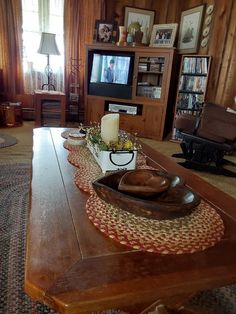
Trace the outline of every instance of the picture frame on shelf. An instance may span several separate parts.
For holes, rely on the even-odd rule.
[[[94,41],[93,39],[94,42],[107,43],[115,43],[117,35],[117,22],[110,20],[96,20],[95,22]]]
[[[196,53],[198,49],[199,43],[199,39],[201,31],[203,16],[204,9],[205,5],[201,5],[182,12],[179,30],[178,43],[178,49],[179,53]]]
[[[132,24],[134,29],[139,28],[138,30],[141,30],[141,28],[146,29],[146,32],[150,34],[151,33],[154,22],[155,15],[155,11],[153,10],[149,10],[138,8],[133,7],[125,6],[125,12],[124,25],[129,33],[130,28],[132,28]]]
[[[150,47],[173,47],[175,41],[178,25],[177,23],[174,23],[170,24],[159,24],[153,25],[151,37],[150,42]]]

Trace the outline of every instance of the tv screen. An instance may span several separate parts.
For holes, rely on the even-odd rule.
[[[130,84],[129,80],[129,76],[131,63],[131,56],[117,55],[102,54],[98,53],[94,53],[93,56],[92,69],[90,79],[90,83],[104,83],[119,84],[128,85]]]

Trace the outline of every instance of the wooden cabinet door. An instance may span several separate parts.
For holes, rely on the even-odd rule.
[[[101,119],[104,114],[104,99],[94,96],[89,96],[87,97],[86,110],[86,123],[88,124],[96,122],[99,123],[101,122]]]
[[[163,132],[163,122],[164,124],[163,115],[163,107],[161,106],[145,106],[144,109],[143,113],[145,121],[144,122],[144,133],[146,137],[151,138],[158,140],[162,140]]]
[[[143,116],[142,115],[138,115],[136,116],[124,114],[120,114],[120,129],[124,130],[131,133],[132,135],[137,134],[137,136],[144,136],[145,120]]]

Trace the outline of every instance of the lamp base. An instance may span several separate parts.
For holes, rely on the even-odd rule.
[[[50,89],[51,86],[52,88],[55,92],[55,86],[53,84],[47,83],[49,84],[43,84],[42,87],[42,91],[46,85],[48,92]]]

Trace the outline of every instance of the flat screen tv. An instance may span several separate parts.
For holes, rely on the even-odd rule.
[[[105,96],[116,98],[132,99],[132,80],[133,74],[134,54],[125,52],[118,52],[98,50],[90,50],[88,53],[88,94],[92,95]]]

